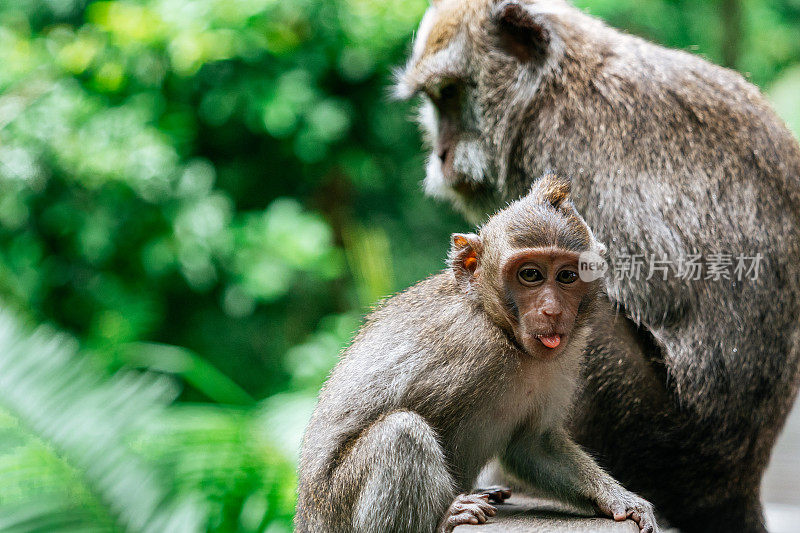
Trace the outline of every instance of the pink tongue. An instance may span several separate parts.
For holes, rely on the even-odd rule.
[[[539,337],[540,341],[547,347],[552,349],[558,347],[561,341],[561,335],[553,335],[551,336],[545,336]]]

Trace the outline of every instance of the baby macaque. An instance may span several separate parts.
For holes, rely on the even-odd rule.
[[[490,218],[477,234],[454,234],[448,269],[387,300],[371,315],[328,379],[305,435],[299,473],[299,499],[296,518],[297,532],[448,532],[458,525],[483,523],[497,511],[489,501],[501,502],[511,493],[502,490],[472,491],[479,470],[495,457],[520,480],[565,501],[594,505],[601,513],[617,520],[633,519],[645,533],[658,530],[651,505],[616,482],[573,442],[564,428],[587,339],[602,291],[601,280],[582,280],[578,267],[581,252],[605,253],[569,198],[570,182],[547,174],[522,198]]]

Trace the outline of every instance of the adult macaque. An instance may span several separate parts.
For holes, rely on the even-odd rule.
[[[600,280],[584,281],[578,273],[579,253],[603,250],[569,200],[569,182],[547,175],[524,197],[490,219],[477,234],[453,235],[450,268],[389,299],[372,314],[329,378],[305,435],[300,464],[296,526],[298,532],[418,532],[451,531],[456,525],[481,523],[496,512],[488,497],[502,501],[508,492],[470,493],[479,470],[497,455],[508,470],[525,481],[566,500],[594,504],[599,511],[618,520],[633,518],[643,532],[657,529],[650,504],[619,485],[570,439],[563,426],[601,292]]]
[[[765,531],[758,487],[772,447],[796,395],[800,364],[800,148],[757,90],[736,73],[684,52],[669,50],[619,32],[560,0],[435,0],[421,23],[408,65],[398,76],[399,95],[423,94],[422,121],[432,148],[425,186],[431,194],[445,197],[475,219],[525,190],[546,169],[574,177],[574,201],[600,239],[608,244],[610,259],[637,258],[645,263],[641,273],[613,277],[606,288],[611,300],[605,321],[592,333],[573,433],[623,483],[651,500],[673,525],[685,531]],[[686,280],[674,273],[694,253],[730,262],[727,274],[713,279]],[[760,257],[760,267],[744,280],[733,274],[739,256]],[[672,262],[667,276],[647,270],[659,261]]]

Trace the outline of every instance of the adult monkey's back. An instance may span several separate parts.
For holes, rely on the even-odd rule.
[[[574,424],[575,435],[623,482],[649,499],[672,524],[686,531],[764,531],[758,488],[771,450],[796,394],[800,349],[800,148],[757,90],[737,74],[686,53],[665,49],[619,32],[561,1],[435,0],[420,26],[410,62],[398,76],[400,95],[427,94],[421,116],[432,146],[425,186],[430,193],[446,197],[474,219],[525,192],[531,180],[548,170],[574,177],[575,203],[609,248],[611,259],[642,254],[646,263],[640,277],[609,282],[609,296],[620,311],[616,318],[611,304],[608,323],[589,351],[585,385]],[[733,255],[732,275],[737,256],[763,254],[758,279],[685,280],[657,271],[647,280],[653,260],[679,261],[697,253],[714,263],[714,252]]]

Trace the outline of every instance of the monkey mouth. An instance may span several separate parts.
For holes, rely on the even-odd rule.
[[[461,201],[478,208],[488,213],[492,211],[493,207],[499,200],[493,188],[489,184],[473,181],[462,175],[454,175],[446,178],[446,185]]]
[[[472,197],[484,195],[488,192],[488,188],[485,184],[476,182],[471,180],[467,177],[456,173],[452,173],[446,178],[449,187],[455,192],[461,196],[466,197]]]
[[[547,335],[536,335],[536,338],[546,347],[550,349],[555,349],[561,344],[562,338],[562,334],[549,334]]]

